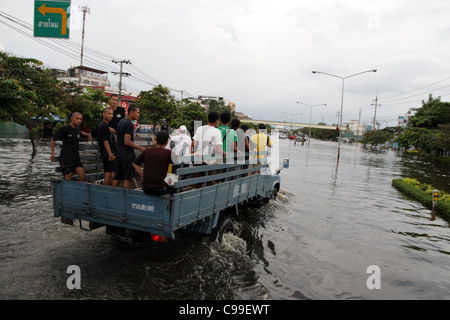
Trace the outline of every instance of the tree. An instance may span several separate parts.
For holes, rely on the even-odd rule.
[[[441,102],[440,97],[434,99],[430,93],[429,97],[428,102],[422,101],[422,108],[418,109],[415,115],[409,118],[408,124],[412,127],[418,127],[434,129],[437,128],[441,124],[450,124],[450,102]]]
[[[182,125],[185,125],[188,129],[190,126],[192,121],[201,121],[204,126],[207,122],[207,114],[205,109],[197,102],[189,102],[186,100],[179,103],[178,108],[177,117],[173,120],[172,127],[177,128]]]
[[[175,119],[177,115],[177,107],[174,96],[170,95],[170,90],[167,88],[159,85],[151,90],[147,91],[141,91],[139,95],[139,99],[136,103],[140,110],[140,118],[142,122],[149,122],[156,126],[158,124],[165,124],[169,123]]]
[[[388,130],[374,130],[366,133],[361,140],[361,143],[363,143],[364,147],[368,144],[371,144],[371,149],[372,149],[380,144],[384,144],[387,141],[393,138],[393,137],[389,132]]]
[[[64,110],[60,110],[60,115],[64,115],[64,119],[69,119],[73,112],[80,112],[83,117],[82,125],[81,125],[84,130],[89,131],[96,127],[98,123],[102,120],[102,105],[108,101],[108,97],[105,95],[103,90],[95,90],[91,88],[86,88],[86,92],[75,94],[69,95],[66,100]]]
[[[330,141],[336,141],[338,140],[339,132],[338,130],[323,129],[315,128],[311,128],[311,137],[309,138],[315,137],[313,138],[323,140]],[[309,128],[306,128],[302,130],[307,134],[309,133]],[[325,125],[325,123],[318,123],[321,124]]]
[[[235,115],[230,106],[226,106],[224,101],[218,101],[214,99],[210,99],[205,101],[204,101],[208,107],[208,112],[216,111],[217,112],[220,114],[224,112],[229,112],[234,119]]]
[[[422,152],[431,153],[435,156],[442,154],[448,154],[450,151],[450,102],[441,102],[440,98],[434,99],[430,93],[428,102],[422,101],[422,107],[418,109],[415,115],[410,117],[408,123],[408,127],[396,140],[402,147],[407,148],[411,146],[418,150],[418,158]]]
[[[37,154],[37,133],[43,124],[40,120],[47,118],[52,119],[52,115],[57,113],[57,107],[63,103],[66,95],[65,85],[56,79],[49,70],[42,68],[42,62],[35,59],[9,56],[4,52],[0,52],[0,120],[8,120],[13,121],[21,125],[25,125],[29,132],[32,145],[32,158]]]

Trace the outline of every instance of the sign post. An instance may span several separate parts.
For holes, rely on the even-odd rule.
[[[50,1],[52,0],[44,1],[35,0],[34,11],[34,37],[62,38],[68,39],[70,31],[68,25],[68,20],[70,17],[70,10],[71,0]]]
[[[432,214],[432,219],[434,222],[436,215],[436,208],[438,201],[439,195],[439,191],[437,190],[433,190],[432,193],[432,209],[431,216]]]

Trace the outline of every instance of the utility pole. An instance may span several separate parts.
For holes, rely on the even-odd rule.
[[[378,92],[375,100],[375,109],[374,113],[373,126],[373,130],[375,130],[376,120],[376,114],[378,103]]]
[[[82,75],[84,72],[83,61],[84,49],[84,45],[85,27],[85,23],[86,13],[89,13],[90,15],[90,8],[86,6],[82,6],[84,7],[79,7],[79,11],[82,11],[83,13],[83,22],[82,35],[81,54],[81,59],[80,63],[81,71],[79,79],[79,86],[81,86],[81,81]]]
[[[120,73],[119,88],[119,106],[121,106],[122,88],[122,77],[123,75],[128,76],[132,75],[131,74],[123,72],[123,64],[131,64],[131,61],[129,60],[119,60],[121,61],[112,60],[112,62],[118,64],[120,63],[120,70],[119,75]],[[115,72],[111,72],[116,75],[119,73]]]

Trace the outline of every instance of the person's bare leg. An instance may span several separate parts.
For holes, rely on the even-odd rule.
[[[113,185],[112,184],[112,172],[105,172],[104,185],[109,186]]]
[[[85,172],[83,167],[78,167],[74,169],[76,170],[75,171],[79,176],[79,180],[80,182],[84,182],[86,178]]]
[[[123,180],[123,188],[130,189],[131,189],[131,180],[126,179],[128,180]]]

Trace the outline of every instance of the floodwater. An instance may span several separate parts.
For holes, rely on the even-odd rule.
[[[254,300],[339,299],[450,299],[450,224],[439,218],[431,220],[430,211],[391,187],[392,180],[399,177],[417,177],[449,192],[448,167],[402,158],[394,151],[373,152],[355,144],[343,144],[340,158],[337,162],[337,143],[312,140],[309,147],[280,139],[280,158],[290,158],[290,168],[281,171],[282,186],[278,199],[260,208],[241,208],[235,223],[239,234],[227,236],[222,244],[210,243],[206,238],[181,235],[169,244],[149,243],[134,244],[113,241],[102,228],[89,232],[62,223],[53,217],[51,179],[59,176],[50,162],[49,141],[42,141],[37,156],[31,161],[31,146],[28,140],[0,138],[0,299],[146,299],[197,300],[250,299]],[[79,266],[81,275],[81,289],[68,290],[67,281],[70,275],[66,269],[72,265]]]

